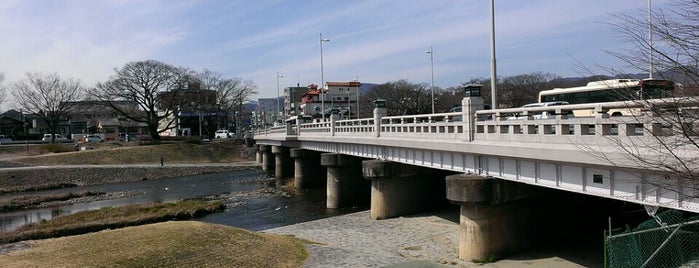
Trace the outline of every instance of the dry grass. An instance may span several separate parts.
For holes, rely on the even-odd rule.
[[[155,145],[127,145],[108,143],[81,145],[89,147],[86,151],[54,153],[49,153],[38,148],[34,148],[31,154],[39,154],[27,156],[21,150],[16,152],[16,157],[6,160],[11,162],[28,165],[68,165],[101,164],[126,164],[159,163],[161,155],[167,163],[201,163],[205,162],[212,163],[230,162],[242,160],[240,153],[244,145],[237,145],[230,141],[218,141],[202,145],[187,143],[175,143]],[[9,154],[13,152],[5,152]]]
[[[81,234],[112,228],[116,228],[146,224],[171,220],[186,220],[204,216],[211,213],[223,210],[226,206],[220,201],[185,200],[185,201],[162,203],[137,204],[118,207],[106,207],[98,210],[84,211],[59,217],[49,220],[25,225],[12,232],[0,233],[0,243],[8,243],[32,239],[39,239]]]
[[[191,221],[169,222],[104,231],[90,234],[31,242],[32,248],[7,254],[0,256],[0,267],[301,267],[307,255],[302,242],[292,237],[252,232],[232,227]]]
[[[24,196],[7,200],[0,200],[0,213],[5,212],[16,210],[33,208],[40,204],[45,202],[58,201],[63,201],[81,197],[103,194],[102,192],[96,192],[84,191],[86,192],[68,193],[54,194],[40,195]]]

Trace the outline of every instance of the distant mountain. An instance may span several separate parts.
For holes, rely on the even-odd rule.
[[[256,100],[252,100],[245,103],[243,103],[243,110],[246,111],[252,111],[256,110],[258,105],[258,101]]]
[[[368,83],[361,83],[359,90],[360,90],[361,94],[365,94],[367,92],[372,88],[379,85],[380,84]]]

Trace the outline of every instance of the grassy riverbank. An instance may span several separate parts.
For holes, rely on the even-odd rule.
[[[120,228],[130,226],[140,225],[171,220],[186,220],[201,217],[205,215],[223,210],[225,207],[221,201],[207,201],[189,200],[185,201],[163,203],[130,205],[119,207],[107,207],[97,210],[79,212],[74,214],[58,217],[51,220],[25,225],[14,231],[0,234],[0,244],[35,239],[42,239],[81,234],[114,228]]]
[[[17,210],[28,209],[32,209],[43,203],[57,201],[64,201],[76,198],[99,195],[105,193],[99,192],[95,192],[85,191],[87,192],[70,193],[58,194],[25,196],[11,199],[9,200],[0,200],[0,213],[12,211]]]
[[[252,232],[232,227],[191,221],[167,222],[105,231],[83,235],[27,242],[17,246],[28,248],[23,250],[0,256],[0,267],[300,267],[308,256],[301,241],[292,237]]]
[[[164,159],[165,163],[226,163],[250,159],[245,153],[246,147],[236,144],[231,140],[215,141],[207,144],[173,143],[154,145],[138,145],[134,143],[113,143],[83,144],[79,146],[86,147],[86,151],[70,151],[58,153],[50,153],[41,146],[58,146],[56,145],[41,145],[33,147],[30,152],[25,152],[23,148],[4,148],[0,154],[5,154],[12,157],[5,161],[25,165],[89,165],[112,164],[160,164],[160,157]],[[72,144],[64,146],[72,148]]]
[[[183,201],[175,203],[155,204],[143,204],[81,212],[22,227],[16,231],[0,235],[0,267],[213,267],[301,267],[308,256],[302,241],[292,237],[253,232],[231,227],[183,220],[194,218],[223,209],[224,205],[219,201]],[[231,163],[251,160],[250,148],[235,144],[231,141],[218,141],[202,145],[182,143],[141,146],[117,144],[101,144],[85,151],[56,153],[30,153],[19,150],[12,152],[4,147],[0,155],[3,161],[32,166],[36,165],[137,164],[160,163],[160,157],[164,157],[166,168],[169,163]]]

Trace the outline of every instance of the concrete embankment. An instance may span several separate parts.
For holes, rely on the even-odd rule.
[[[243,170],[260,169],[252,162],[231,164],[175,164],[162,166],[158,165],[98,165],[76,166],[43,166],[0,169],[0,190],[8,191],[52,185],[70,184],[79,185],[91,185],[122,182],[168,178],[211,173],[217,173]]]

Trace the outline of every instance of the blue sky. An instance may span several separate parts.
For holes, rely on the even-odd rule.
[[[324,81],[350,81],[356,79],[366,83],[382,83],[404,79],[414,83],[430,83],[430,56],[424,52],[433,46],[435,85],[444,88],[478,77],[490,78],[490,0],[454,0],[295,1],[175,0],[164,1],[152,0],[5,0],[0,2],[0,72],[5,74],[5,87],[22,79],[27,71],[59,73],[62,77],[80,79],[88,88],[106,79],[127,62],[153,59],[199,71],[207,69],[254,82],[260,93],[253,98],[276,96],[277,72],[284,77],[279,79],[280,88],[321,82],[320,33],[332,41],[323,43]],[[587,68],[603,74],[602,66],[623,70],[625,66],[606,52],[631,48],[609,24],[617,22],[613,15],[623,13],[647,17],[648,0],[496,0],[496,55],[499,77],[542,71],[557,74],[563,77],[589,75]],[[654,0],[653,9],[667,7],[667,1]]]

